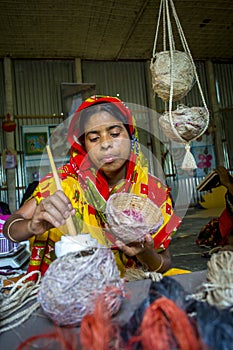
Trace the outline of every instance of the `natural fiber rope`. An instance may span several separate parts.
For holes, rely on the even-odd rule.
[[[155,57],[156,51],[156,46],[159,30],[160,21],[161,17],[162,6],[162,2],[161,0],[159,11],[157,23],[156,31],[155,35],[154,44],[153,50],[152,57]],[[165,28],[163,28],[163,32],[166,33]],[[165,40],[164,42],[164,52],[165,50]],[[163,19],[163,26],[165,22]],[[163,12],[163,17],[164,15],[164,10]]]
[[[178,30],[181,35],[181,39],[186,52],[188,54],[193,66],[195,76],[198,86],[199,90],[205,109],[208,110],[203,93],[200,83],[199,78],[197,73],[195,64],[194,62],[188,45],[182,28],[176,12],[174,5],[174,3],[170,0],[173,13],[178,29]],[[200,137],[202,135],[201,133]],[[203,133],[205,130],[202,132]]]
[[[162,280],[163,276],[161,273],[155,272],[150,272],[139,269],[130,268],[125,270],[124,279],[128,281],[133,281],[145,279],[150,279],[153,281],[158,282]]]
[[[167,24],[169,37],[169,47],[171,51],[171,55],[172,61],[171,63],[173,64],[173,53],[172,51],[175,50],[175,45],[172,30],[169,12],[168,0],[161,0],[157,25],[154,43],[153,52],[153,57],[155,56],[156,52],[156,46],[158,37],[159,27],[161,15],[162,7],[163,9],[163,48],[165,52],[166,48],[166,24]],[[192,57],[190,50],[185,37],[182,27],[176,12],[174,4],[172,0],[169,0],[170,4],[177,27],[178,31],[182,44],[183,47],[185,51],[188,55],[192,63],[194,71],[195,76],[201,96],[205,109],[207,109],[207,107],[203,93],[197,73],[195,64]],[[168,23],[166,23],[166,15],[167,17],[167,21]],[[163,5],[164,2],[164,7]]]
[[[172,33],[172,29],[171,25],[169,12],[167,0],[166,1],[167,16],[168,24],[169,44],[170,48],[171,58],[171,86],[170,90],[169,107],[169,111],[170,123],[173,131],[178,137],[182,143],[187,144],[187,143],[179,134],[176,130],[174,126],[172,115],[172,108],[173,86],[173,78],[172,80],[173,74],[174,65],[173,54]],[[195,77],[198,85],[199,90],[204,106],[204,107],[207,111],[207,107],[199,80],[196,70],[196,68],[191,54],[186,40],[179,20],[172,0],[169,0],[172,8],[173,14],[174,17],[176,22],[178,31],[182,42],[183,47],[185,51],[188,55],[191,61],[194,72]],[[200,137],[206,130],[208,126],[207,122],[206,125],[200,133],[199,133],[198,137]],[[197,138],[195,136],[193,139],[188,142],[190,142],[195,139]]]
[[[208,302],[209,304],[214,305],[221,309],[231,307],[233,306],[233,251],[224,250],[213,254],[207,264],[207,270],[206,283],[203,284],[200,292],[195,295],[196,298]]]
[[[153,52],[153,60],[156,55],[156,47],[162,9],[163,11],[163,47],[164,51],[159,54],[165,55],[169,52],[168,60],[170,60],[170,82],[167,86],[169,87],[168,112],[167,109],[167,102],[165,102],[165,112],[164,119],[168,113],[170,127],[175,137],[173,135],[172,140],[184,144],[186,152],[181,168],[187,170],[196,168],[196,162],[190,151],[190,142],[204,134],[208,127],[209,123],[209,112],[207,108],[205,100],[196,69],[196,68],[183,31],[172,0],[161,0],[154,43]],[[196,129],[196,133],[190,134],[190,140],[186,140],[179,132],[176,128],[174,124],[172,109],[173,99],[178,100],[183,97],[184,97],[192,86],[191,81],[189,83],[183,91],[179,89],[174,92],[174,74],[177,69],[175,69],[174,54],[181,54],[183,53],[175,50],[175,44],[172,30],[172,26],[170,16],[170,11],[173,14],[183,49],[192,66],[193,74],[196,80],[206,113],[203,113],[200,107],[200,115],[203,119],[202,127],[200,130]],[[166,100],[168,91],[160,89],[166,81],[162,82],[164,80],[158,82],[158,75],[154,84],[154,89],[162,99]],[[168,41],[169,51],[166,53],[166,33],[168,33]],[[155,69],[151,64],[152,76],[155,74]],[[159,91],[157,84],[161,84]],[[169,10],[169,5],[171,6],[171,10]],[[183,81],[182,86],[185,86]],[[187,77],[186,78],[186,82],[188,82]],[[179,67],[179,61],[177,61]]]
[[[41,274],[37,271],[33,271],[19,279],[16,283],[12,284],[13,286],[8,294],[1,294],[1,303],[0,326],[0,334],[4,332],[12,329],[21,324],[30,317],[30,316],[40,305],[36,300],[31,306],[26,308],[21,311],[17,311],[22,308],[28,303],[37,298],[37,293],[41,278]],[[36,283],[29,281],[30,282],[25,282],[29,277],[36,273],[39,275],[38,281]]]

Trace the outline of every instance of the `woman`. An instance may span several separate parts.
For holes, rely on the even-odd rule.
[[[233,250],[233,178],[228,172],[226,168],[222,166],[218,166],[214,171],[218,174],[219,180],[219,186],[221,185],[225,187],[227,191],[225,195],[226,207],[218,218],[213,218],[208,224],[201,228],[201,230],[196,241],[198,245],[203,246],[208,246],[214,248],[214,251],[217,251],[216,247],[217,248],[222,250],[223,249]]]
[[[106,232],[106,221],[105,212],[106,202],[113,193],[122,192],[132,193],[151,199],[162,211],[164,221],[158,232],[152,235],[146,235],[143,244],[134,244],[126,245],[119,241],[115,242],[114,254],[118,268],[123,275],[126,267],[136,267],[141,265],[149,271],[165,272],[169,269],[171,262],[168,247],[172,234],[180,224],[180,220],[173,212],[169,189],[157,178],[148,174],[148,166],[140,149],[136,127],[130,111],[118,98],[106,96],[93,96],[82,103],[73,118],[68,131],[68,139],[71,145],[70,162],[58,170],[62,183],[63,191],[56,191],[53,178],[50,173],[41,181],[32,198],[19,209],[4,225],[4,233],[6,237],[14,241],[30,240],[32,253],[29,265],[28,272],[38,269],[43,275],[51,262],[55,259],[54,246],[64,232],[65,220],[72,214],[76,220],[77,232],[89,233],[101,243],[108,245],[112,243],[111,235]]]

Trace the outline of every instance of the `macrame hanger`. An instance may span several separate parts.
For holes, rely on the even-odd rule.
[[[183,170],[187,170],[196,169],[197,167],[195,159],[190,150],[190,142],[201,136],[206,130],[208,126],[209,118],[209,113],[207,113],[206,120],[206,125],[203,129],[199,135],[188,141],[183,139],[176,129],[174,123],[172,113],[172,109],[174,86],[173,82],[174,70],[174,58],[175,44],[172,30],[172,26],[170,17],[169,4],[170,4],[172,11],[173,16],[175,20],[180,39],[184,50],[190,59],[193,69],[194,74],[200,93],[205,110],[208,111],[204,97],[199,80],[196,70],[196,67],[193,60],[178,17],[172,0],[161,0],[158,19],[153,51],[153,58],[155,57],[156,51],[156,47],[161,16],[163,10],[163,46],[164,52],[166,49],[166,33],[168,33],[168,40],[170,56],[170,84],[169,103],[168,107],[169,113],[169,120],[171,128],[173,132],[176,136],[180,143],[184,144],[185,148],[185,155],[181,167]],[[165,101],[165,111],[167,111],[167,104]]]
[[[195,77],[199,90],[202,100],[203,104],[205,109],[208,110],[203,93],[200,83],[199,78],[197,73],[195,64],[194,62],[190,51],[182,28],[176,12],[173,1],[171,0],[169,0],[170,2],[173,13],[174,18],[176,22],[177,27],[180,37],[183,47],[185,51],[188,55],[191,61],[193,68]],[[200,136],[204,133],[206,129],[202,131],[202,134],[198,135]],[[207,126],[206,128],[208,127],[208,123],[207,122]]]
[[[207,112],[208,110],[203,93],[200,83],[195,64],[188,46],[185,36],[175,9],[174,4],[172,0],[170,0],[171,7],[173,12],[174,19],[175,19],[178,30],[183,47],[185,51],[188,55],[191,61],[193,68],[195,77],[203,103],[205,109],[206,109]],[[186,151],[181,168],[184,170],[195,169],[197,168],[195,159],[190,150],[190,143],[186,143],[185,146]],[[206,126],[198,136],[199,137],[205,132],[208,126],[209,122],[209,113],[207,113],[207,115]],[[190,141],[190,142],[196,139],[196,137]]]

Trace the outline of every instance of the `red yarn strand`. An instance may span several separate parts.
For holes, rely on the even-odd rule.
[[[82,350],[107,350],[120,349],[119,345],[120,341],[119,329],[113,323],[111,319],[111,314],[104,296],[103,294],[101,297],[96,300],[95,306],[93,314],[89,314],[84,317],[81,323],[80,330],[80,341],[82,346]]]
[[[164,297],[161,297],[152,303],[146,310],[139,330],[140,334],[130,339],[130,343],[141,342],[143,350],[168,350],[172,349],[189,350],[202,350],[207,349],[198,336],[196,330],[192,325],[186,313],[178,307],[176,305],[173,301]]]

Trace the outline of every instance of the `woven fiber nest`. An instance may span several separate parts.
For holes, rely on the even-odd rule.
[[[181,142],[181,137],[185,141],[189,141],[193,140],[201,135],[208,126],[209,116],[209,112],[203,107],[192,107],[190,108],[183,105],[179,105],[176,110],[171,112],[172,114],[173,128],[170,121],[169,112],[165,112],[159,119],[159,123],[165,135],[170,139],[176,142]]]
[[[88,250],[76,253],[69,253],[53,261],[46,272],[42,280],[38,294],[38,300],[43,310],[57,325],[64,326],[78,326],[85,315],[94,311],[95,302],[99,295],[104,296],[111,314],[115,314],[119,309],[122,301],[124,289],[124,281],[120,278],[119,271],[116,265],[115,259],[110,249],[104,247],[93,250]]]
[[[156,232],[163,223],[163,217],[161,211],[150,199],[132,194],[126,193],[118,193],[114,194],[108,199],[106,207],[106,216],[108,224],[112,234],[118,239],[122,241],[126,244],[133,242],[139,242],[143,240],[146,234],[150,233],[151,234]]]
[[[150,69],[152,76],[152,83],[153,89],[161,99],[165,101],[169,101],[170,96],[171,84],[171,80],[173,83],[173,91],[172,100],[175,101],[179,100],[185,96],[189,92],[193,85],[195,81],[195,75],[192,62],[186,52],[174,50],[173,53],[173,66],[171,60],[171,51],[165,51],[157,53],[151,61]],[[173,73],[171,77],[171,69],[173,69]]]

